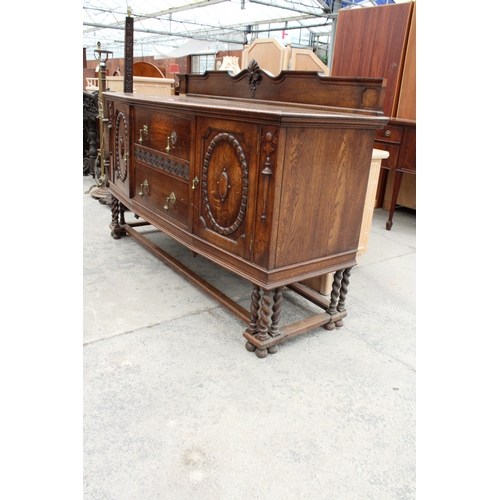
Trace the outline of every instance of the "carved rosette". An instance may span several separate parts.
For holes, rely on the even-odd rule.
[[[208,220],[214,231],[225,236],[232,234],[242,225],[246,214],[248,194],[248,169],[246,157],[242,146],[236,137],[231,134],[223,132],[216,135],[211,141],[206,150],[202,170],[202,185],[201,189],[202,201]],[[229,145],[231,146],[237,160],[236,166],[228,157],[227,152],[214,160],[215,151]],[[217,163],[222,161],[227,162],[224,166]]]
[[[115,174],[120,181],[125,182],[128,172],[129,153],[128,148],[128,128],[127,117],[123,112],[119,111],[116,115],[115,120],[115,143],[114,147],[115,153]]]

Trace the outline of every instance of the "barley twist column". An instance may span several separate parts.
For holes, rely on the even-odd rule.
[[[269,339],[269,335],[268,335],[270,319],[272,298],[271,297],[271,291],[267,290],[264,290],[261,300],[261,307],[259,316],[258,327],[258,334],[257,332],[256,337],[260,342],[264,342]],[[267,348],[261,349],[257,348],[255,352],[258,357],[262,358],[266,356],[268,352]]]
[[[121,229],[118,220],[120,208],[119,207],[120,202],[113,196],[111,196],[111,207],[112,221],[110,225],[111,232],[111,236],[115,239],[121,239]]]
[[[332,316],[337,313],[337,304],[339,297],[340,287],[341,289],[342,276],[343,270],[339,270],[335,272],[333,280],[329,306],[326,312]],[[335,329],[336,323],[331,321],[323,326],[326,330],[331,330]]]
[[[348,286],[350,282],[350,276],[352,268],[346,268],[343,273],[342,281],[341,286],[338,305],[337,306],[337,312],[345,312],[346,310],[345,305],[345,301],[348,290]],[[338,327],[344,326],[341,319],[334,324]]]
[[[119,206],[119,221],[120,225],[125,225],[125,215],[124,217],[125,209],[126,207],[120,201]]]
[[[254,285],[252,292],[251,298],[250,313],[250,319],[249,326],[246,331],[254,336],[258,331],[258,324],[260,303],[261,293],[260,286]],[[251,352],[255,351],[256,347],[255,345],[248,341],[247,341],[246,345],[246,349]]]

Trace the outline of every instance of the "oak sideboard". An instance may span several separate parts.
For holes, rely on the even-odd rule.
[[[209,71],[202,75],[179,75],[179,96],[150,96],[108,92],[103,93],[109,136],[109,188],[112,198],[111,235],[117,239],[129,234],[174,269],[237,315],[247,326],[243,333],[247,349],[260,357],[276,352],[279,344],[291,337],[320,326],[330,330],[340,326],[346,314],[345,301],[352,267],[355,265],[375,134],[389,121],[382,113],[385,85],[383,79],[327,77],[308,71],[286,71],[271,77],[252,60],[248,67],[236,75],[223,71]],[[147,239],[135,226],[151,224],[189,249],[247,280],[252,288],[249,310],[244,308]],[[286,326],[280,325],[284,287],[293,290],[319,306],[323,312]],[[330,272],[335,273],[329,300],[298,282]],[[125,222],[126,208],[140,218],[135,222]]]

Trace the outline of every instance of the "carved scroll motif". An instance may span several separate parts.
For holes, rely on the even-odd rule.
[[[117,178],[124,183],[127,177],[129,156],[128,145],[128,124],[126,115],[121,111],[117,113],[115,121],[115,171]]]
[[[257,62],[252,59],[249,64],[247,68],[249,72],[248,77],[247,75],[249,86],[250,84],[250,89],[252,97],[255,97],[256,87],[259,83],[261,76],[261,70]]]
[[[264,163],[264,167],[261,173],[264,177],[264,182],[263,191],[262,195],[263,199],[261,220],[265,220],[267,217],[267,204],[269,189],[270,179],[273,173],[272,168],[271,156],[274,152],[276,148],[276,144],[277,140],[276,136],[271,132],[267,132],[264,137],[262,141],[262,149],[265,154],[266,158]]]
[[[248,170],[246,158],[242,147],[236,137],[228,133],[223,132],[216,135],[212,140],[207,148],[202,169],[202,184],[201,193],[207,216],[214,230],[222,235],[229,235],[235,232],[242,224],[246,214],[248,193]],[[208,172],[213,151],[221,141],[229,143],[234,149],[240,164],[242,179],[242,194],[238,214],[233,223],[229,226],[223,226],[218,223],[212,211],[209,201],[209,195],[207,183],[208,177]],[[225,169],[219,177],[217,184],[221,203],[226,203],[230,187],[228,174]]]

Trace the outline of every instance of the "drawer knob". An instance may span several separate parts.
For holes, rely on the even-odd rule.
[[[140,190],[138,194],[142,197],[144,195],[144,191],[147,196],[149,189],[149,184],[147,180],[147,178],[140,186]]]
[[[145,125],[140,129],[139,133],[140,133],[139,143],[142,144],[144,139],[148,137],[148,127],[149,126]]]
[[[167,197],[165,206],[163,207],[167,212],[169,209],[169,202],[171,202],[172,206],[174,206],[176,202],[176,197],[174,192],[172,192],[169,197]]]
[[[388,137],[390,137],[392,133],[391,130],[386,130],[385,132],[385,136]]]

